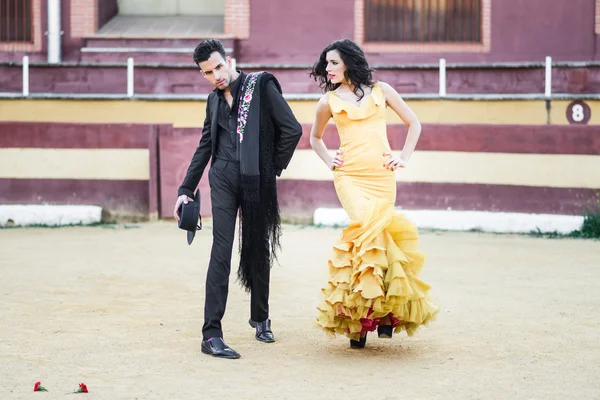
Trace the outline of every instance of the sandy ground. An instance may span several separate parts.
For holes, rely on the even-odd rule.
[[[0,399],[61,398],[85,381],[93,399],[480,399],[600,399],[600,241],[548,239],[475,233],[422,232],[422,248],[429,256],[422,278],[433,286],[432,294],[442,310],[436,322],[409,339],[404,333],[386,341],[370,336],[365,350],[350,350],[346,338],[329,339],[312,325],[326,271],[326,259],[339,230],[285,226],[280,264],[272,272],[271,314],[277,343],[259,344],[248,324],[249,300],[232,275],[228,307],[224,322],[226,341],[243,355],[239,360],[217,360],[200,353],[205,276],[211,243],[209,223],[190,247],[173,221],[146,224],[52,229],[0,229],[0,320]],[[51,392],[32,393],[34,382],[40,380]]]

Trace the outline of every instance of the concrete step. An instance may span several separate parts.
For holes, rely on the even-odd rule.
[[[101,222],[102,214],[102,208],[95,205],[0,205],[0,227],[21,226],[50,226],[87,225]]]
[[[132,56],[136,61],[143,62],[150,62],[193,63],[192,58],[194,49],[203,39],[161,39],[139,38],[119,38],[95,37],[86,39],[86,45],[81,48],[81,61],[88,62],[123,62]],[[221,40],[224,45],[226,52],[233,57],[234,44],[232,39]]]
[[[567,234],[582,227],[584,218],[582,216],[568,215],[542,214],[513,213],[478,211],[440,210],[405,210],[397,207],[398,212],[403,214],[421,229],[465,231],[474,230],[496,233],[528,233],[533,232],[550,233],[557,232],[563,234]],[[350,221],[348,216],[343,208],[332,208],[322,207],[315,210],[313,218],[313,223],[320,226],[339,227],[347,227]]]
[[[160,49],[155,51],[147,51],[134,48],[126,48],[119,51],[113,51],[107,48],[97,48],[91,49],[81,48],[81,62],[126,62],[131,56],[135,62],[154,63],[185,63],[193,65],[193,50],[185,49],[179,49],[179,51],[161,51]]]

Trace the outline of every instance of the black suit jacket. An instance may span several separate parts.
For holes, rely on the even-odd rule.
[[[275,164],[277,176],[281,175],[282,171],[288,166],[298,142],[302,134],[302,127],[295,117],[291,109],[283,97],[276,88],[274,84],[267,85],[270,115],[278,134],[274,135],[278,138],[275,144]],[[178,190],[178,195],[186,195],[193,198],[194,192],[210,159],[216,152],[218,125],[219,98],[216,89],[208,95],[206,110],[206,116],[202,132],[202,137],[189,165],[186,176]]]

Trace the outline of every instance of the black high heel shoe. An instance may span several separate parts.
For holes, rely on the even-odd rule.
[[[393,326],[391,325],[379,325],[377,329],[379,338],[388,338],[386,339],[392,338],[393,332]]]
[[[360,340],[359,341],[353,340],[351,338],[350,343],[351,348],[364,348],[366,343],[366,333],[365,336],[360,338]]]

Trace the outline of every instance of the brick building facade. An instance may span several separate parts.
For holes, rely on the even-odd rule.
[[[189,39],[194,42],[210,36],[230,40],[239,63],[311,63],[319,49],[336,38],[349,37],[361,44],[371,59],[380,64],[435,62],[441,57],[457,62],[541,61],[547,54],[556,60],[587,61],[600,59],[600,0],[442,0],[435,2],[420,0],[327,0],[283,1],[261,0],[224,0],[222,15],[214,16],[217,28],[207,32],[189,30],[189,35],[173,34],[170,29],[135,34],[115,31],[114,35],[122,39],[164,39],[157,47],[178,46],[168,40]],[[47,0],[1,0],[5,11],[0,13],[0,60],[17,60],[25,54],[36,60],[43,60],[46,50]],[[62,50],[64,61],[85,61],[81,51],[91,39],[110,36],[102,30],[120,12],[116,0],[62,0],[61,4]],[[163,56],[158,62],[179,61]],[[181,21],[180,25],[190,24],[190,19]],[[133,47],[144,46],[137,43],[127,43]],[[205,2],[201,1],[197,4],[200,10]]]

